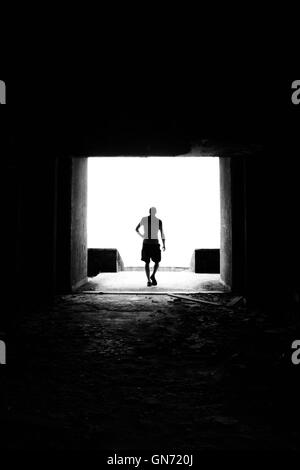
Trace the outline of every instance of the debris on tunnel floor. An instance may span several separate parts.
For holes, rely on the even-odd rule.
[[[290,339],[295,336],[295,323],[280,329],[272,328],[272,320],[263,312],[252,311],[240,300],[229,308],[230,294],[192,295],[212,303],[195,303],[166,295],[79,295],[58,296],[53,307],[24,316],[17,329],[14,342],[10,347],[11,362],[22,352],[24,359],[6,379],[8,384],[6,419],[8,448],[131,449],[173,448],[180,449],[267,449],[297,449],[300,441],[298,414],[299,402],[295,386],[297,373],[289,362]]]

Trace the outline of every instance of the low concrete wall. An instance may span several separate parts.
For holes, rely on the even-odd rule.
[[[220,249],[196,249],[193,254],[191,261],[191,270],[196,273],[220,273]]]
[[[109,249],[93,248],[88,250],[88,276],[93,277],[97,275],[101,272],[116,272],[124,270],[124,266],[123,261],[117,249]]]

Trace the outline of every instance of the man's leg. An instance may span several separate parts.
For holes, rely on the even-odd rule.
[[[148,282],[148,286],[150,282],[151,285],[150,274],[150,262],[145,262],[145,270]]]
[[[151,276],[151,280],[154,285],[157,285],[157,282],[155,278],[155,275],[158,269],[159,265],[159,264],[157,261],[154,265],[154,267],[153,272]]]

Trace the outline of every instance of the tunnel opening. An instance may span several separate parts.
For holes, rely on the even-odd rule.
[[[155,291],[168,290],[196,291],[208,288],[216,290],[222,288],[220,281],[220,199],[219,162],[217,157],[176,157],[166,156],[128,157],[104,157],[88,159],[87,235],[88,241],[88,271],[90,288],[102,290],[140,290],[145,287],[144,263],[141,259],[142,242],[134,231],[143,216],[147,216],[150,207],[157,207],[157,215],[163,222],[163,230],[166,235],[166,250],[162,252],[159,268],[159,287],[155,287]]]
[[[160,267],[161,284],[150,291],[154,293],[168,290],[188,292],[220,291],[242,292],[245,284],[246,251],[245,228],[246,219],[245,202],[244,160],[230,157],[186,156],[143,157],[133,156],[74,157],[66,161],[59,167],[58,208],[58,229],[57,234],[58,246],[56,263],[58,275],[57,280],[57,292],[96,291],[121,292],[144,292],[146,287],[143,263],[141,259],[141,242],[134,229],[141,218],[146,215],[149,206],[157,204],[158,216],[165,220],[166,239],[170,241],[162,255],[169,253]],[[183,174],[180,170],[181,160],[187,170],[190,162],[198,163],[207,159],[213,163],[215,188],[214,197],[214,234],[206,245],[198,243],[199,233],[186,250],[178,253],[175,240],[172,248],[172,223],[168,221],[168,210],[161,204],[161,200],[168,201],[168,193],[166,189],[162,199],[154,199],[151,192],[156,182],[149,182],[149,194],[145,191],[148,201],[139,197],[144,184],[143,178],[134,174],[130,186],[138,181],[139,191],[132,190],[130,203],[123,195],[128,191],[128,181],[121,192],[118,181],[126,178],[131,161],[139,163],[141,167],[146,164],[151,165],[153,160],[158,166],[165,161],[168,171],[164,178],[172,178],[172,168],[178,164],[178,172],[182,180]],[[202,222],[199,213],[201,206],[208,208],[207,195],[199,198],[199,179],[193,179],[198,172],[191,170],[185,174],[188,181],[187,191],[195,190],[197,194],[186,198],[177,195],[181,200],[181,204],[184,210],[193,199],[196,224]],[[97,183],[104,188],[108,185],[110,189],[94,200],[95,208],[89,207],[89,162],[101,161],[110,160],[110,177],[103,171],[96,175],[91,164],[90,170]],[[93,236],[87,228],[91,222],[90,215],[92,211],[96,211],[101,209],[105,212],[96,218],[101,237],[103,227],[107,229],[108,243],[106,247],[102,238],[93,243],[93,237],[97,237],[97,229]],[[120,242],[125,232],[124,225],[130,234],[134,254],[134,266],[132,260],[132,253],[124,251]],[[122,207],[114,221],[117,225],[116,244],[112,242],[111,233],[113,205]],[[217,252],[218,269],[203,269],[205,255],[209,257]],[[104,257],[109,266],[99,268],[96,261],[96,269],[91,260],[92,250],[100,250],[101,264]],[[122,162],[119,180],[115,178],[118,161]],[[131,204],[134,208],[129,216],[126,207]],[[216,260],[211,257],[209,263],[216,265]],[[118,277],[122,285],[114,284]],[[173,214],[176,223],[176,210]],[[172,164],[167,165],[169,158]],[[200,250],[209,251],[203,254]],[[175,257],[182,256],[180,261]],[[159,190],[164,191],[165,185]],[[110,263],[114,263],[113,270]],[[129,277],[132,282],[130,287]]]

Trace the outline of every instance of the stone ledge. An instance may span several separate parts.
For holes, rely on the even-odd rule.
[[[91,277],[97,276],[100,272],[118,272],[124,270],[124,266],[123,261],[117,249],[113,248],[111,249],[93,248],[89,248],[88,251],[88,276]]]
[[[191,263],[191,270],[196,273],[204,273],[215,274],[220,273],[220,249],[195,249],[192,256]]]

